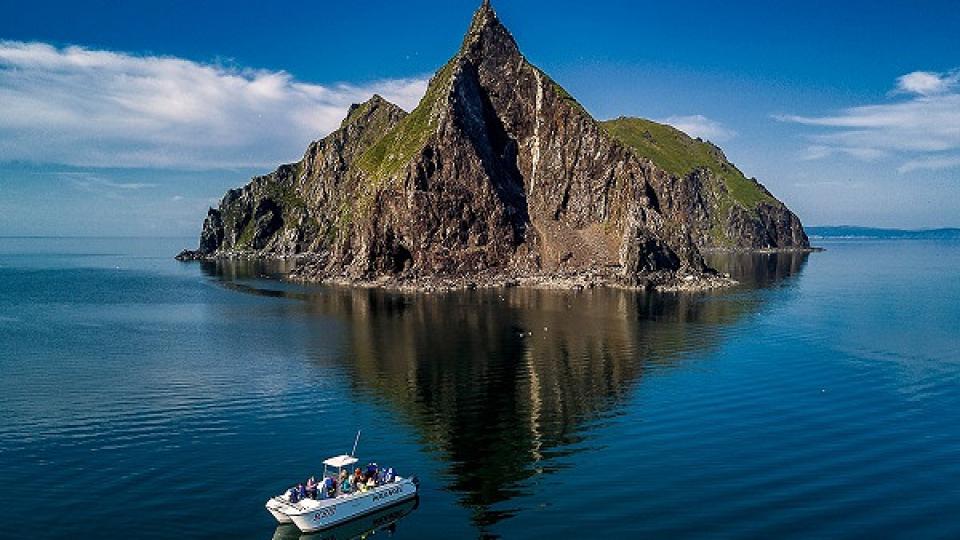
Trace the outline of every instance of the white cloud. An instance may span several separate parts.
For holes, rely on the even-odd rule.
[[[914,72],[899,78],[897,82],[897,93],[912,93],[908,99],[890,103],[858,106],[845,109],[834,115],[828,116],[779,115],[774,117],[781,121],[829,129],[829,131],[810,136],[811,145],[807,149],[806,159],[819,159],[838,154],[846,155],[865,160],[892,157],[907,161],[900,167],[901,173],[922,169],[945,168],[955,166],[954,161],[941,159],[936,154],[960,150],[960,95],[957,91],[957,71],[942,74]]]
[[[960,71],[955,71],[944,73],[938,73],[922,71],[916,71],[902,76],[897,79],[897,91],[903,93],[911,93],[921,95],[931,95],[943,93],[956,86],[960,78]]]
[[[169,57],[145,56],[75,47],[57,48],[47,44],[0,41],[0,162],[17,160],[103,167],[215,168],[224,167],[268,167],[298,158],[309,142],[337,128],[351,103],[362,102],[376,93],[410,111],[425,91],[426,78],[377,81],[362,85],[342,84],[327,86],[299,82],[286,72],[232,68]]]
[[[697,137],[715,142],[723,142],[733,138],[736,134],[735,132],[726,128],[720,123],[702,115],[677,116],[672,116],[659,121],[670,125],[694,137]]]

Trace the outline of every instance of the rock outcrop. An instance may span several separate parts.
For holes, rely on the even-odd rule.
[[[716,283],[700,252],[708,248],[806,248],[809,244],[798,219],[756,181],[747,179],[711,144],[692,139],[669,127],[638,119],[598,122],[552,79],[525,59],[487,1],[475,15],[458,53],[434,75],[420,104],[408,114],[379,96],[351,108],[340,129],[310,145],[302,159],[229,192],[205,220],[198,250],[181,257],[298,257],[304,261],[295,273],[305,279],[382,283],[495,282],[589,275],[588,282],[674,286],[679,280]]]

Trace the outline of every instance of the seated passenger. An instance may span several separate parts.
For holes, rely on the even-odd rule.
[[[323,482],[323,490],[326,497],[331,497],[335,496],[336,483],[332,477],[326,477]]]
[[[295,503],[299,501],[298,494],[298,490],[296,487],[292,487],[288,492],[288,499],[291,503]]]
[[[378,468],[376,463],[371,463],[367,465],[364,477],[367,481],[371,478],[375,478],[377,474]]]
[[[315,481],[314,477],[310,477],[307,482],[306,487],[306,493],[308,497],[312,499],[316,499],[317,495],[318,487]]]
[[[384,475],[384,483],[390,483],[394,482],[396,477],[394,469],[391,467],[385,470]]]
[[[360,468],[356,468],[354,472],[353,479],[352,483],[355,489],[360,489],[364,482],[364,479]]]
[[[340,493],[345,494],[349,493],[351,491],[350,476],[347,471],[341,470],[339,479]]]
[[[366,488],[368,489],[372,489],[376,487],[376,482],[375,478],[371,476],[368,480],[366,484]]]
[[[305,486],[301,483],[299,483],[297,487],[298,495],[299,500],[304,500],[306,497],[306,490]]]

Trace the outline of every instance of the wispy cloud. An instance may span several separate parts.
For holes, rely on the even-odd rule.
[[[920,170],[939,170],[960,167],[960,155],[946,155],[942,156],[934,156],[926,157],[910,160],[906,162],[898,168],[898,172],[903,173]]]
[[[130,182],[119,182],[103,178],[93,173],[83,172],[58,172],[53,175],[69,180],[75,186],[86,189],[99,188],[119,189],[125,191],[135,191],[157,187],[156,183]]]
[[[158,187],[157,183],[115,181],[90,172],[54,172],[49,174],[65,181],[76,190],[92,194],[100,198],[116,200],[126,200],[127,196],[145,190],[151,190]]]
[[[377,81],[362,85],[341,84],[328,86],[299,82],[286,72],[234,68],[169,57],[145,56],[76,47],[58,48],[42,43],[0,41],[0,161],[24,160],[81,166],[186,168],[263,167],[297,158],[307,143],[336,129],[351,103],[362,102],[376,92],[408,110],[417,104],[425,89],[426,78]]]
[[[817,160],[836,155],[846,155],[860,160],[869,161],[878,159],[887,155],[885,151],[867,147],[852,147],[821,145],[811,145],[806,148],[806,152],[801,158],[805,160]]]
[[[914,72],[898,77],[893,95],[909,94],[908,98],[889,103],[866,105],[844,109],[837,114],[826,116],[779,115],[774,117],[781,121],[829,129],[829,132],[812,135],[805,159],[819,159],[838,154],[846,155],[865,160],[892,157],[902,160],[901,173],[922,169],[946,168],[958,165],[953,155],[946,155],[960,150],[960,72],[955,70],[946,73]]]
[[[705,116],[699,115],[673,116],[660,120],[660,122],[670,125],[692,136],[712,141],[717,143],[729,140],[735,136],[736,132],[725,127],[720,123]]]

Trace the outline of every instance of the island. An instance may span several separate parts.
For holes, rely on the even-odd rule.
[[[204,222],[198,248],[178,254],[179,260],[239,258],[292,259],[297,263],[290,277],[307,281],[415,289],[515,285],[586,286],[605,285],[672,290],[720,287],[732,281],[707,266],[702,253],[711,250],[807,250],[811,246],[799,218],[755,179],[747,178],[715,145],[651,120],[624,117],[598,122],[566,90],[524,57],[513,37],[486,0],[474,16],[459,50],[432,78],[419,105],[409,113],[379,96],[351,107],[338,130],[309,145],[302,159],[227,192],[217,208],[211,208]]]

